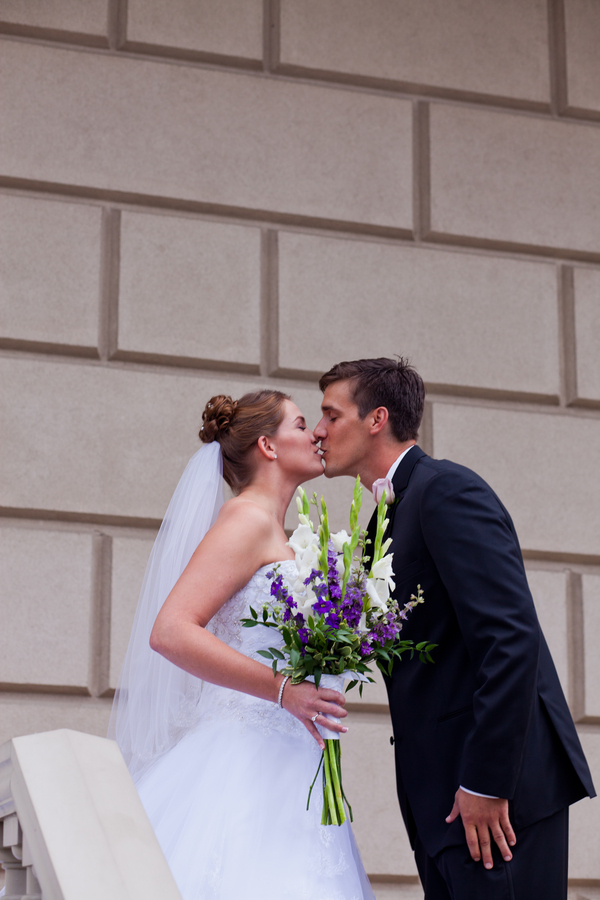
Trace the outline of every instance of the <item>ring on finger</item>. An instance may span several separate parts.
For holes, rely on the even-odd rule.
[[[311,716],[311,720],[314,724],[318,716],[322,714],[319,712],[317,712],[312,718]]]

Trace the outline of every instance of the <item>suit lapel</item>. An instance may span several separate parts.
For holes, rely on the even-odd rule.
[[[386,531],[387,535],[391,534],[398,505],[401,501],[415,466],[419,459],[427,455],[416,444],[404,457],[397,468],[392,479],[395,497],[393,504],[388,509],[387,517],[389,521]],[[367,527],[367,538],[371,540],[370,550],[372,550],[376,535],[377,511],[376,506]],[[370,571],[370,562],[367,567]]]

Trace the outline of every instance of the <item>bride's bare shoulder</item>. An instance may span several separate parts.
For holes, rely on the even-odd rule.
[[[238,495],[226,501],[221,508],[216,524],[222,524],[230,527],[233,523],[244,528],[250,527],[259,530],[272,531],[273,521],[271,514],[263,507],[254,501]]]

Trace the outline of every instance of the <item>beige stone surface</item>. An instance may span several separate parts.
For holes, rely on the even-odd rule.
[[[85,688],[88,682],[92,588],[92,541],[90,535],[48,530],[41,530],[7,526],[0,529],[0,566],[2,573],[0,581],[0,607],[2,611],[2,653],[0,657],[0,682],[27,685],[50,685]]]
[[[283,0],[281,8],[281,61],[288,64],[466,91],[549,102],[549,84],[546,7],[542,0],[525,3],[515,0],[498,4],[491,0],[434,0],[416,3],[405,0],[372,0],[367,4],[358,0]]]
[[[596,879],[596,886],[600,878],[600,854],[598,850],[598,842],[600,831],[600,804],[597,799],[592,800],[586,798],[571,807],[569,827],[570,827],[569,874],[570,879]],[[579,731],[581,742],[597,789],[600,782],[600,731],[588,727]],[[580,888],[581,894],[585,897],[589,897],[586,888]]]
[[[582,578],[584,629],[584,660],[585,682],[585,714],[600,719],[600,656],[598,648],[598,637],[600,633],[600,575],[584,574]],[[599,760],[599,768],[597,781],[600,781],[600,757]]]
[[[500,257],[399,247],[388,244],[283,232],[279,236],[279,363],[282,368],[322,372],[341,359],[400,354],[410,358],[428,383],[558,395],[559,388],[557,278],[554,264],[523,262]]]
[[[119,296],[119,349],[154,354],[162,354],[259,365],[260,359],[260,229],[212,223],[184,217],[123,213],[121,225],[121,266]]]
[[[598,47],[600,40],[600,8],[594,0],[566,0],[565,7],[567,78],[567,92],[569,106],[600,111],[600,58],[598,52]]]
[[[109,685],[112,689],[116,687],[128,644],[145,570],[154,539],[149,537],[115,537],[112,542],[111,620],[110,643],[110,666]]]
[[[395,786],[394,752],[389,740],[392,733],[391,723],[387,714],[364,713],[352,713],[349,725],[349,730],[343,737],[342,751],[344,787],[353,809],[354,819],[353,828],[366,871],[370,874],[416,875],[416,868],[398,803]]]
[[[263,5],[262,0],[172,0],[167,4],[157,0],[128,0],[127,11],[127,36],[129,41],[246,58],[262,58],[262,25]]]
[[[389,883],[373,881],[372,885],[373,891],[377,900],[423,900],[424,894],[420,883],[415,884],[397,883]]]
[[[370,666],[374,683],[363,683],[362,698],[359,692],[358,685],[346,694],[347,704],[362,706],[368,705],[370,706],[374,705],[388,707],[388,698],[384,680],[382,674],[377,666],[372,662]]]
[[[409,101],[234,73],[4,41],[0,46],[0,117],[4,123],[0,137],[0,170],[4,175],[258,209],[408,228],[412,224],[411,137],[412,110]]]
[[[600,357],[598,350],[600,343],[600,270],[576,268],[574,272],[575,307],[575,321],[577,380],[577,394],[581,399],[600,401]]]
[[[468,404],[434,403],[433,408],[434,440],[434,457],[450,459],[473,469],[492,486],[512,515],[523,549],[580,554],[598,554],[597,536],[600,529],[600,497],[597,482],[589,476],[600,468],[600,423],[598,419],[512,409],[486,408]]]
[[[91,347],[97,344],[99,319],[101,211],[100,207],[51,201],[0,193],[0,256],[2,263],[0,274],[0,338],[50,342]]]
[[[238,396],[253,385],[223,377],[213,380],[210,375],[200,377],[172,372],[162,373],[52,361],[1,359],[0,378],[7,388],[0,398],[1,424],[6,455],[0,482],[0,506],[71,510],[77,512],[161,519],[184,466],[200,445],[197,435],[203,407],[212,394],[223,391]]]
[[[95,35],[105,35],[107,30],[108,4],[106,0],[47,0],[0,0],[0,22]]]
[[[101,736],[106,736],[112,701],[81,697],[44,694],[10,693],[0,692],[0,744],[17,736],[62,728],[70,728]]]
[[[434,104],[431,109],[431,227],[434,232],[491,240],[571,249],[598,253],[599,247],[598,220],[600,210],[600,180],[588,177],[600,164],[600,129],[588,125],[554,121],[514,114]]]
[[[565,696],[569,697],[568,635],[567,614],[567,572],[546,571],[532,568],[527,566],[527,577],[536,608],[539,620],[555,664]]]

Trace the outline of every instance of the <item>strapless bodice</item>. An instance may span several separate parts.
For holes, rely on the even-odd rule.
[[[207,629],[226,644],[244,655],[270,667],[270,662],[257,652],[272,647],[281,648],[284,640],[276,629],[260,625],[245,628],[240,620],[251,617],[251,606],[260,615],[263,605],[270,600],[271,579],[267,578],[267,574],[276,565],[287,580],[293,581],[297,574],[295,560],[283,560],[260,568],[243,588],[231,597],[212,618]],[[244,693],[204,682],[200,698],[200,724],[216,717],[220,719],[235,719],[242,725],[258,726],[267,733],[273,729],[294,733],[303,738],[313,741],[303,725],[276,704]]]

